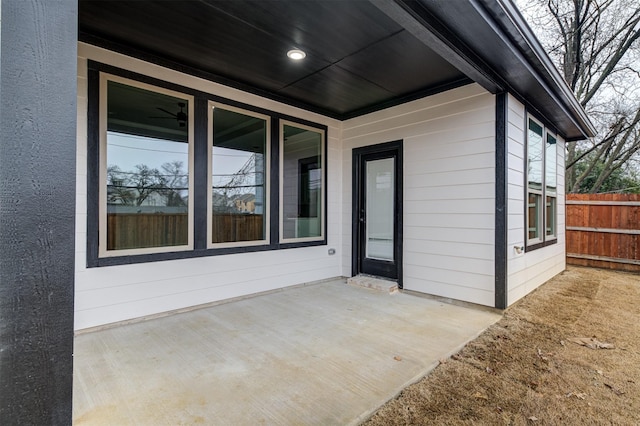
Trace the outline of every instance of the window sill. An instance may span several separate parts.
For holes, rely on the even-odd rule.
[[[552,245],[556,244],[558,241],[557,237],[552,240],[548,240],[543,242],[533,244],[525,246],[525,253],[539,249]]]
[[[283,243],[272,245],[241,246],[233,247],[209,249],[199,249],[183,251],[164,252],[160,253],[106,257],[87,258],[87,268],[97,267],[114,266],[144,263],[160,261],[175,260],[195,258],[235,254],[257,252],[278,250],[316,246],[327,245],[326,239],[309,242]]]

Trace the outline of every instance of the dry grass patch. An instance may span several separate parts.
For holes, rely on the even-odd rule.
[[[508,309],[502,319],[419,382],[407,388],[395,399],[386,404],[368,421],[367,425],[445,424],[450,425],[486,424],[527,425],[607,424],[640,425],[640,274],[572,267]],[[614,345],[611,349],[591,348],[572,342],[571,338],[593,338],[596,343]]]

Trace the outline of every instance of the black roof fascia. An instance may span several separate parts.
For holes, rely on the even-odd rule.
[[[542,120],[551,124],[566,141],[580,140],[593,136],[596,132],[586,113],[551,62],[548,56],[516,7],[510,0],[459,0],[455,2],[443,2],[439,0],[369,0],[381,10],[433,49],[433,39],[437,40],[435,51],[491,93],[496,93],[506,90],[522,102]],[[419,37],[421,31],[414,28],[416,23],[422,26],[422,33],[431,33],[431,37]],[[506,68],[513,71],[505,73]],[[405,11],[403,17],[399,11]],[[487,43],[495,43],[487,47]],[[437,48],[438,44],[445,48]]]
[[[489,12],[520,52],[521,60],[526,60],[545,81],[540,83],[564,110],[569,109],[570,116],[585,138],[593,137],[597,132],[584,109],[575,96],[558,70],[553,63],[526,21],[511,0],[470,0],[474,3],[481,3],[485,10]]]

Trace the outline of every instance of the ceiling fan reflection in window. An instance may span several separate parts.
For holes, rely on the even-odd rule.
[[[148,118],[159,119],[167,119],[176,120],[180,128],[181,127],[185,127],[187,120],[187,114],[183,110],[187,105],[183,102],[178,102],[177,104],[180,109],[178,112],[173,113],[161,107],[156,108],[169,116],[153,116]]]

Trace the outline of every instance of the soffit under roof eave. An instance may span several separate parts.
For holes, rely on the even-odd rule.
[[[89,33],[82,31],[78,31],[78,42],[84,44],[116,53],[133,58],[165,68],[196,77],[234,89],[278,102],[316,114],[340,121],[345,120],[342,115],[318,106],[299,101],[292,100],[291,98],[276,94],[270,91],[260,89],[252,85],[244,83],[204,70],[192,67],[161,56],[155,55],[128,45],[126,45]]]
[[[442,13],[449,10],[453,4],[427,1],[417,2],[402,0],[369,0],[378,8],[410,32],[491,93],[507,91],[529,104],[558,130],[566,141],[585,139],[595,134],[595,129],[584,111],[553,66],[548,66],[542,59],[551,64],[543,49],[536,53],[534,47],[539,45],[534,36],[529,41],[518,28],[518,24],[509,18],[498,2],[491,0],[469,0],[455,3],[458,13]],[[478,46],[478,39],[465,39],[461,36],[466,28],[460,28],[470,22],[463,23],[459,16],[472,17],[473,34],[495,34],[502,45],[493,47],[508,55],[508,64],[529,76],[525,81],[518,79],[510,80],[497,69],[505,64],[493,62],[483,46]],[[518,36],[530,42],[524,46],[537,61],[530,62],[520,49],[521,45],[513,38]],[[509,2],[509,10],[527,25],[513,4]],[[505,26],[516,28],[505,32]]]
[[[436,0],[369,0],[370,4],[456,68],[491,93],[509,92],[529,104],[544,118],[556,126],[565,140],[576,139],[581,135],[589,137],[589,121],[577,102],[572,105],[573,95],[556,89],[563,87],[536,57],[546,58],[545,54],[536,56],[531,45],[522,42],[527,38],[518,31],[518,26],[495,0],[471,0],[451,2],[440,2]],[[233,87],[286,103],[339,120],[355,115],[371,112],[369,107],[342,114],[306,102],[285,97],[232,80],[199,68],[191,68],[172,60],[142,51],[134,52],[135,57],[192,74]],[[114,40],[101,39],[95,34],[88,34],[80,31],[80,40],[118,51],[121,46]],[[391,98],[381,104],[376,104],[373,110],[432,94],[433,88],[426,91],[416,91],[404,96]],[[459,79],[437,87],[440,91],[464,82]],[[132,50],[130,45],[120,53],[131,54]],[[486,46],[493,46],[491,51],[498,51],[496,55],[486,51]],[[516,73],[511,73],[509,67],[517,68]]]
[[[449,31],[446,25],[440,21],[426,9],[416,2],[408,2],[404,0],[369,0],[372,4],[419,40],[489,92],[494,94],[505,90],[503,83],[498,75],[494,74],[486,65],[482,63],[482,59],[458,40],[453,32]]]
[[[455,80],[450,81],[405,95],[389,99],[382,103],[341,114],[321,107],[287,97],[224,77],[217,74],[185,65],[181,63],[140,50],[84,31],[78,31],[78,41],[80,45],[84,44],[141,60],[156,65],[200,78],[238,90],[278,102],[316,114],[322,115],[334,120],[343,121],[385,109],[408,102],[430,96],[466,85],[474,83],[473,79],[463,76]]]

